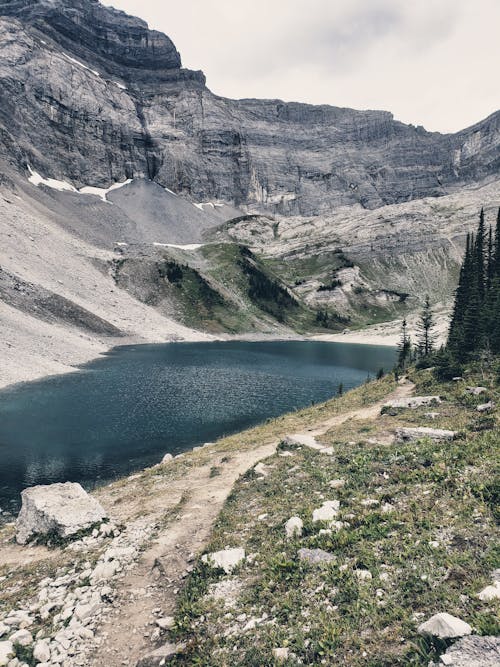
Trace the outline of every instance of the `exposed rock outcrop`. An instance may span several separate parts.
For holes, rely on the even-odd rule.
[[[285,215],[327,213],[339,205],[358,203],[369,208],[426,196],[440,196],[456,184],[479,180],[497,172],[500,141],[500,114],[495,114],[476,126],[454,135],[442,135],[396,121],[387,111],[363,111],[269,100],[229,100],[216,96],[206,88],[204,74],[182,69],[179,54],[168,37],[148,29],[144,22],[90,0],[12,1],[0,2],[0,151],[23,170],[30,163],[46,176],[69,179],[74,185],[106,186],[117,181],[144,176],[198,201],[217,199]]]

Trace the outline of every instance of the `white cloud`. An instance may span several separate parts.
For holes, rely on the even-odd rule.
[[[263,97],[358,108],[377,108],[391,110],[398,119],[441,131],[455,131],[480,120],[500,107],[500,91],[497,83],[500,58],[500,41],[497,34],[500,23],[500,2],[495,0],[421,0],[412,3],[405,0],[256,0],[245,2],[230,0],[186,0],[178,4],[147,0],[105,0],[109,4],[146,19],[151,27],[161,30],[170,36],[181,54],[184,66],[205,71],[208,86],[216,93],[230,97]]]

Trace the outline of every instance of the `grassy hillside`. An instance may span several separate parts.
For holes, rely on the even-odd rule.
[[[425,665],[446,649],[445,641],[425,639],[416,632],[418,624],[443,610],[468,622],[476,635],[500,635],[498,601],[482,602],[476,595],[490,583],[493,569],[500,567],[500,550],[498,541],[500,429],[497,410],[482,415],[476,408],[481,403],[500,400],[498,369],[489,369],[480,374],[470,371],[462,382],[436,383],[430,370],[411,373],[418,395],[439,394],[444,402],[431,410],[437,413],[431,420],[428,408],[386,411],[373,419],[351,419],[329,430],[320,440],[333,448],[331,456],[303,447],[280,445],[278,453],[265,461],[267,477],[252,470],[239,480],[218,519],[206,553],[229,547],[243,547],[248,557],[230,576],[199,561],[183,590],[172,638],[186,642],[187,650],[174,665],[282,665],[272,652],[277,648],[288,648],[287,665],[338,665],[372,667],[395,665]],[[373,403],[395,386],[388,378],[364,386],[337,400],[301,413],[294,427],[304,429],[319,418]],[[413,443],[392,444],[392,435],[399,425],[454,429],[459,435],[453,442],[434,442],[425,438]],[[339,529],[320,534],[321,524],[312,524],[312,512],[326,500],[340,500]],[[322,549],[333,556],[330,562],[317,567],[298,559],[300,548]],[[289,540],[285,535],[285,522],[294,515],[303,518],[304,535]],[[465,390],[467,386],[487,386],[487,392],[473,397]],[[333,489],[331,480],[345,480],[344,487]],[[254,431],[256,444],[262,437]]]

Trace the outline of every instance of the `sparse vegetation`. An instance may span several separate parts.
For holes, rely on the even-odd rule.
[[[387,446],[389,436],[397,426],[427,425],[426,408],[387,413],[375,419],[347,421],[331,430],[322,440],[333,447],[334,455],[330,457],[303,447],[280,446],[277,454],[264,462],[269,473],[264,479],[249,473],[239,480],[216,524],[207,551],[215,551],[229,545],[243,547],[252,556],[231,575],[198,565],[181,595],[174,638],[188,641],[188,652],[172,664],[227,665],[277,665],[272,652],[275,647],[288,647],[288,664],[365,666],[396,665],[425,666],[445,650],[449,642],[425,639],[416,633],[418,624],[441,609],[467,620],[478,634],[499,634],[498,603],[483,603],[476,594],[490,582],[491,571],[500,565],[500,552],[491,535],[497,528],[499,495],[498,464],[500,431],[496,411],[487,430],[471,429],[479,399],[466,393],[463,382],[438,383],[431,370],[410,371],[418,393],[442,395],[444,401],[432,426],[462,431],[465,440],[443,443],[428,440]],[[332,498],[339,499],[341,528],[321,534],[311,519],[313,509]],[[319,568],[299,560],[297,553],[300,547],[320,548],[335,556],[332,562]],[[371,383],[328,404],[358,401],[361,391],[370,392],[370,400],[391,386],[388,377]],[[211,586],[223,580],[237,581],[239,593],[230,605],[210,596]],[[292,516],[300,516],[305,524],[302,538],[285,539],[284,523]],[[487,373],[488,397],[500,399],[496,366]],[[468,368],[468,383],[485,382],[476,368]],[[345,486],[333,491],[328,481],[343,478]],[[372,579],[361,580],[355,573],[367,569]],[[292,457],[279,456],[289,450]]]

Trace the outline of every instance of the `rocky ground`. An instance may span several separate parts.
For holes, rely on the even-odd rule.
[[[111,518],[75,541],[29,547],[13,544],[14,526],[1,530],[0,664],[18,667],[24,664],[72,665],[216,665],[331,664],[334,659],[346,665],[404,664],[426,665],[444,651],[451,641],[418,634],[418,627],[441,611],[453,617],[432,619],[433,631],[454,633],[460,620],[473,637],[463,650],[494,659],[477,665],[493,667],[498,656],[498,587],[493,570],[499,567],[495,529],[494,463],[498,458],[496,410],[490,406],[479,413],[477,407],[499,398],[493,376],[469,377],[464,382],[436,385],[428,371],[397,387],[390,379],[368,384],[338,399],[293,414],[181,456],[99,490],[94,494]],[[454,645],[455,661],[439,663],[461,666],[476,664],[458,661],[460,645]],[[468,384],[477,385],[486,385],[479,393],[467,392]],[[443,445],[443,430],[457,439]],[[2,652],[15,651],[17,657],[1,660]],[[412,435],[402,439],[401,430],[410,427]],[[415,393],[431,398],[409,399]]]

